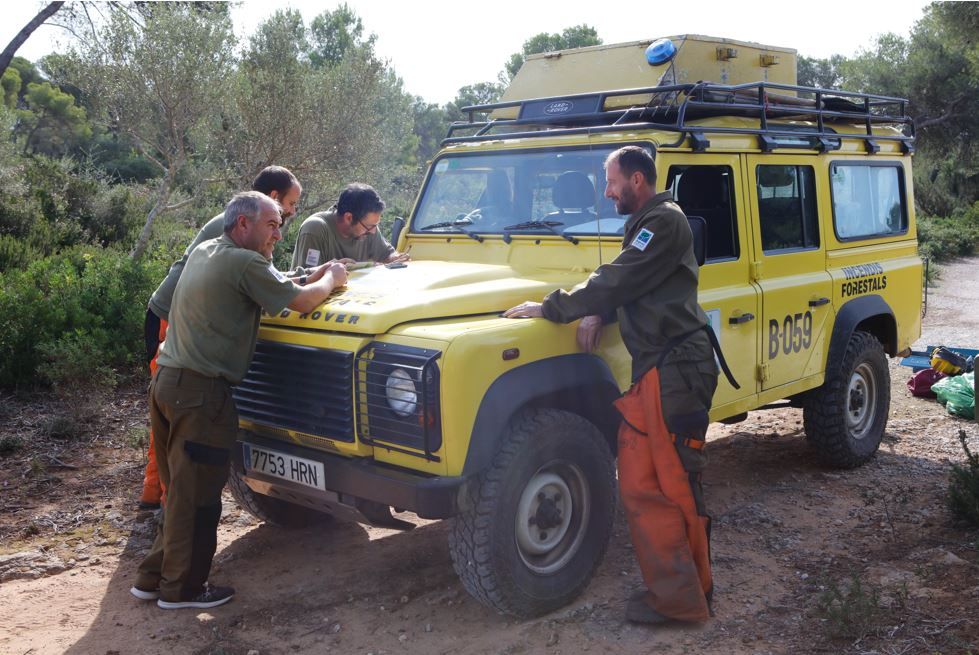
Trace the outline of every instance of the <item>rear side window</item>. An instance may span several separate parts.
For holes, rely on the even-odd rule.
[[[847,240],[885,236],[904,233],[909,228],[903,188],[903,171],[899,166],[833,163],[830,168],[833,207],[834,227],[837,237],[841,240]]]
[[[756,171],[759,218],[763,252],[768,253],[819,248],[819,237],[814,172],[812,166],[770,165],[758,165]]]

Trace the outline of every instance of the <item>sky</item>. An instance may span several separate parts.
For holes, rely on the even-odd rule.
[[[584,23],[593,26],[606,44],[628,42],[680,34],[707,35],[797,49],[802,56],[827,57],[833,54],[851,55],[872,45],[877,35],[890,32],[906,36],[929,3],[923,0],[823,0],[817,4],[779,2],[755,3],[707,0],[684,0],[676,3],[646,2],[630,8],[626,3],[567,0],[561,3],[526,0],[496,0],[490,4],[441,0],[345,0],[363,20],[366,31],[377,35],[376,52],[392,64],[409,92],[441,105],[454,98],[460,87],[478,82],[494,81],[511,54],[519,51],[526,39],[540,32],[561,32],[564,28]],[[233,10],[236,34],[243,40],[263,20],[280,8],[299,8],[307,22],[323,11],[335,9],[341,2],[306,0],[269,1],[245,0]],[[0,27],[0,42],[5,46],[45,3],[27,1],[4,6],[5,19]],[[64,34],[55,27],[42,26],[17,53],[32,60],[64,48]]]

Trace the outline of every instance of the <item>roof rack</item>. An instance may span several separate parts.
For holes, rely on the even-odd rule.
[[[469,120],[453,122],[442,145],[499,139],[502,135],[510,138],[642,130],[679,132],[678,141],[662,146],[677,147],[689,137],[696,152],[706,150],[710,143],[705,135],[730,133],[756,135],[763,152],[786,147],[832,150],[841,148],[841,139],[861,139],[870,155],[879,151],[878,141],[898,141],[906,154],[914,151],[914,124],[907,112],[908,100],[880,95],[766,82],[729,85],[700,82],[693,84],[680,84],[510,101],[462,107]],[[702,125],[690,121],[715,116],[735,116],[759,119],[759,128]],[[638,95],[651,97],[645,104],[607,108],[608,101]],[[831,127],[831,123],[863,127],[860,134],[839,133]],[[875,134],[872,127],[884,124],[901,127],[900,134]],[[492,118],[491,112],[515,108],[517,118]],[[772,119],[814,122],[813,126],[773,122]],[[475,130],[474,134],[453,136],[461,130]],[[799,95],[789,95],[778,91],[794,92]]]

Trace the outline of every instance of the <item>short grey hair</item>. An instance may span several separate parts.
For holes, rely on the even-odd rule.
[[[256,220],[261,212],[264,203],[272,204],[281,215],[281,205],[273,199],[257,191],[247,191],[236,194],[227,205],[225,209],[223,223],[224,232],[228,233],[233,230],[238,216],[245,215],[251,223]]]

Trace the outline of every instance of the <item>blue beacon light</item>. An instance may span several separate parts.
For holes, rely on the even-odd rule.
[[[651,65],[656,66],[664,64],[670,61],[675,57],[677,50],[675,46],[669,38],[663,38],[655,41],[648,46],[645,52],[647,62]]]

